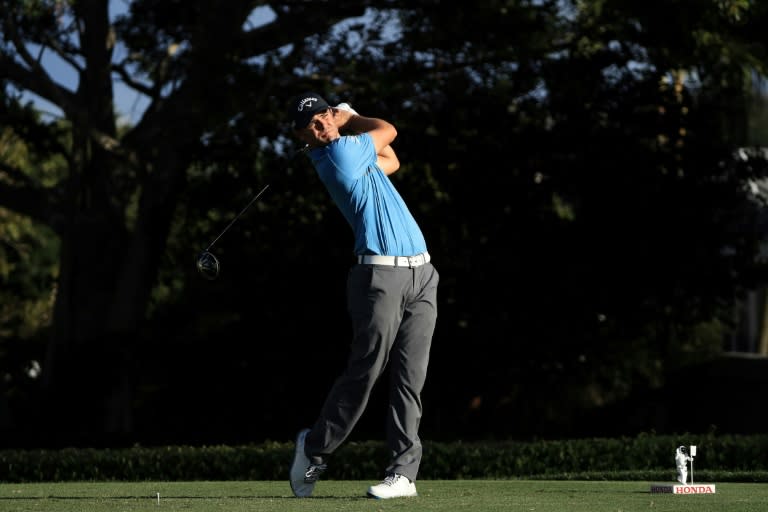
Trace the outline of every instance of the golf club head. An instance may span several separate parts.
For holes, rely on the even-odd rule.
[[[220,266],[218,259],[211,253],[207,251],[201,251],[197,257],[196,266],[199,273],[208,280],[215,280],[219,274]]]

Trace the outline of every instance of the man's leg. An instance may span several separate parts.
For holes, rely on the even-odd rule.
[[[348,310],[352,321],[353,337],[347,365],[342,375],[337,379],[325,401],[318,419],[306,438],[306,454],[315,461],[320,461],[324,455],[332,454],[349,435],[364,411],[374,385],[383,372],[389,360],[389,353],[402,317],[402,290],[407,282],[407,272],[398,271],[391,267],[356,265],[350,270],[347,283]]]
[[[416,480],[421,459],[422,447],[418,433],[422,410],[420,394],[424,386],[429,359],[429,354],[437,316],[437,290],[439,275],[431,264],[413,269],[412,292],[409,296],[398,334],[391,352],[390,373],[390,401],[387,420],[387,441],[392,457],[391,463],[385,472],[400,474],[412,481]]]

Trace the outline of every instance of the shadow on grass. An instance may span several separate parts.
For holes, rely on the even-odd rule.
[[[223,496],[219,495],[215,496],[181,496],[161,495],[160,500],[168,500],[172,499],[181,500],[204,500],[227,499],[271,499],[304,500],[342,499],[356,501],[377,501],[363,496],[313,496],[302,498],[297,498],[293,496],[281,495],[229,495]],[[133,495],[117,496],[70,496],[48,495],[46,496],[0,496],[0,502],[26,501],[43,500],[144,500],[148,499],[153,500],[158,500],[156,495],[148,495],[137,496]]]

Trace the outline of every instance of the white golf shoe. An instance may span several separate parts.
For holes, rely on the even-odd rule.
[[[367,492],[368,497],[376,499],[386,499],[402,497],[412,497],[417,496],[417,491],[414,483],[410,481],[407,477],[397,474],[388,474],[381,483],[370,487]]]
[[[327,468],[327,464],[313,464],[305,453],[304,449],[306,436],[311,430],[305,429],[298,433],[293,462],[290,469],[290,484],[294,495],[300,498],[310,496],[319,477]]]

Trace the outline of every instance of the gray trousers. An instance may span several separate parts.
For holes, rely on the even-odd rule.
[[[347,366],[330,391],[321,410],[319,417],[305,440],[305,451],[308,457],[322,457],[333,453],[348,436],[366,408],[373,386],[389,364],[389,399],[386,428],[386,441],[391,457],[390,463],[384,472],[401,474],[413,481],[417,476],[422,454],[422,447],[418,432],[422,411],[420,395],[426,378],[431,343],[437,316],[437,304],[436,299],[439,275],[430,263],[412,268],[357,264],[350,269],[347,281],[348,311],[352,321],[353,335]]]

